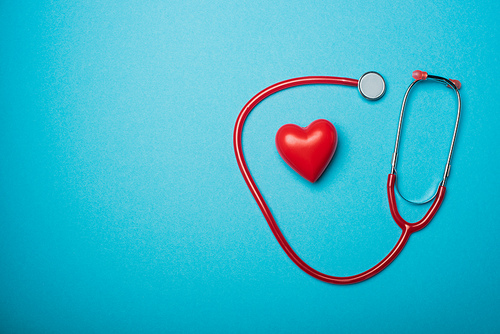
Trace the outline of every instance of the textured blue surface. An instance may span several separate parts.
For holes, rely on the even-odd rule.
[[[237,3],[206,1],[11,1],[1,0],[0,5],[0,327],[1,333],[38,332],[50,333],[97,332],[250,332],[295,333],[318,332],[443,333],[500,331],[499,247],[498,111],[499,73],[498,1],[336,1],[249,1]],[[353,286],[334,286],[317,281],[299,270],[279,247],[239,173],[233,153],[232,136],[234,121],[242,106],[261,89],[281,80],[304,75],[332,75],[358,78],[369,69],[385,76],[388,88],[385,98],[374,103],[361,99],[355,88],[324,86],[294,88],[267,99],[250,115],[244,133],[244,148],[250,169],[284,232],[296,251],[313,267],[334,275],[351,275],[375,265],[394,245],[400,232],[390,216],[385,189],[395,137],[400,103],[415,68],[462,81],[463,116],[444,205],[430,226],[413,236],[399,258],[377,277]],[[406,120],[399,170],[402,191],[416,199],[432,193],[442,174],[455,117],[456,102],[451,91],[437,84],[425,84],[413,93]],[[273,144],[276,130],[285,123],[304,125],[323,117],[335,124],[340,138],[335,160],[316,185],[301,179],[280,159]],[[427,208],[400,204],[403,217],[417,221]]]

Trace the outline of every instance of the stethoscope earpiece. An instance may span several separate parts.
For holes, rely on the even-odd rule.
[[[358,89],[361,95],[365,98],[369,100],[377,100],[381,98],[385,94],[386,88],[385,81],[382,76],[378,72],[371,71],[362,75],[358,82]]]

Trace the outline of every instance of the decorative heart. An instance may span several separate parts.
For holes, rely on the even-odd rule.
[[[309,126],[303,128],[293,124],[288,124],[284,125],[278,130],[275,140],[277,149],[280,155],[287,164],[300,175],[309,181],[313,183],[320,177],[330,162],[335,152],[337,145],[337,132],[333,124],[328,121],[323,119],[313,121]]]

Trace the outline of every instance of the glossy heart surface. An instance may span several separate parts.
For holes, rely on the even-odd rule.
[[[335,152],[337,145],[337,132],[333,124],[323,118],[312,122],[309,126],[303,128],[293,124],[288,124],[284,125],[278,130],[275,140],[277,149],[280,155],[287,164],[300,175],[309,181],[313,183],[318,180],[330,162]]]

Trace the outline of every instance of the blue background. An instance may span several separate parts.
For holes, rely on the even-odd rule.
[[[305,1],[250,1],[234,3],[220,1],[1,1],[0,6],[0,328],[3,333],[34,332],[68,333],[79,332],[271,332],[275,333],[344,332],[418,333],[498,332],[500,328],[499,247],[498,114],[499,70],[498,1]],[[240,109],[258,91],[278,81],[307,74],[358,77],[372,69],[386,77],[387,94],[377,103],[361,99],[355,88],[327,86],[298,87],[272,96],[255,109],[244,128],[244,149],[251,171],[292,247],[312,266],[331,275],[350,275],[368,269],[386,255],[401,234],[389,213],[386,188],[401,101],[415,68],[462,81],[463,112],[446,198],[437,216],[427,228],[412,236],[402,255],[381,274],[359,285],[331,286],[307,276],[290,261],[278,245],[239,173],[232,147],[233,126]],[[442,176],[456,111],[454,92],[439,84],[425,83],[414,92],[406,115],[399,166],[401,191],[416,200],[432,193]],[[292,123],[304,126],[321,117],[332,121],[339,134],[339,146],[331,166],[315,185],[303,180],[281,160],[274,147],[274,136],[281,124]],[[408,220],[417,221],[428,208],[400,203],[401,214]]]

